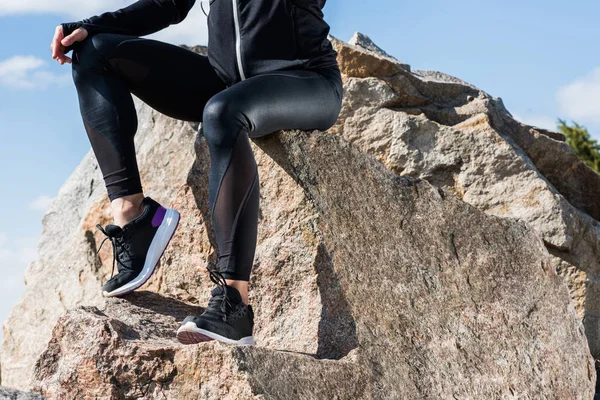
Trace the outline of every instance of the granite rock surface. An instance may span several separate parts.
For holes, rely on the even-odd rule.
[[[499,100],[456,78],[437,72],[413,71],[358,33],[348,44],[332,38],[344,77],[344,105],[338,123],[328,132],[282,131],[252,142],[260,173],[261,203],[257,250],[251,283],[250,301],[256,311],[256,346],[240,347],[210,343],[186,347],[174,341],[174,332],[185,315],[200,312],[213,286],[204,269],[216,262],[216,249],[208,209],[209,154],[198,124],[170,119],[135,99],[139,122],[136,146],[146,194],[181,211],[183,220],[154,277],[140,292],[119,300],[103,300],[100,287],[111,274],[112,250],[96,251],[102,237],[94,225],[110,223],[109,205],[94,155],[88,154],[61,190],[44,219],[38,258],[26,271],[27,290],[5,324],[2,354],[2,385],[34,390],[49,398],[330,398],[333,392],[340,398],[526,398],[591,399],[596,379],[592,356],[600,353],[598,286],[598,211],[589,194],[600,190],[599,176],[573,155],[560,134],[524,125],[513,119]]]

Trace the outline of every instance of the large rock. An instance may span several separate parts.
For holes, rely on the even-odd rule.
[[[202,310],[150,292],[140,292],[129,296],[124,300],[110,300],[102,309],[87,307],[71,311],[59,320],[47,350],[43,353],[36,366],[36,390],[45,392],[50,398],[159,398],[188,399],[208,398],[215,399],[240,399],[253,398],[256,393],[267,392],[291,398],[296,394],[302,398],[326,398],[328,393],[336,391],[345,398],[350,398],[356,393],[364,392],[364,379],[356,379],[362,372],[357,364],[347,361],[320,360],[301,353],[280,351],[261,346],[242,348],[213,342],[200,346],[186,346],[176,343],[173,336],[180,320],[190,313],[198,313]],[[341,374],[355,383],[340,387],[336,384]],[[323,375],[318,382],[313,381],[315,371]]]
[[[16,390],[3,387],[0,386],[0,399],[7,400],[43,400],[42,396],[36,393],[24,392]]]
[[[1,353],[2,383],[10,387],[27,388],[31,375],[31,369],[38,356],[46,347],[52,328],[60,316],[67,310],[80,305],[97,305],[102,300],[101,285],[110,276],[112,263],[112,250],[103,248],[102,259],[95,256],[96,245],[102,239],[95,227],[95,223],[106,223],[109,219],[108,201],[102,178],[94,156],[90,151],[62,188],[43,219],[43,233],[38,249],[38,259],[28,267],[25,278],[27,290],[13,310],[4,325],[4,340]],[[149,195],[163,202],[169,202],[184,182],[195,158],[193,146],[197,130],[189,123],[162,117],[136,99],[140,133],[136,138],[138,157],[144,185]]]
[[[348,398],[406,398],[494,398],[509,397],[590,398],[595,377],[581,325],[568,292],[589,311],[595,302],[581,284],[593,277],[597,242],[594,221],[577,201],[577,185],[558,187],[539,170],[533,157],[500,128],[499,118],[511,118],[499,102],[471,85],[441,73],[415,71],[386,54],[365,37],[357,34],[350,45],[334,40],[344,75],[345,100],[338,124],[328,133],[286,132],[253,142],[260,175],[261,203],[257,250],[251,283],[250,301],[256,309],[256,347],[235,348],[214,344],[185,347],[173,341],[174,329],[192,305],[205,305],[212,285],[204,269],[216,262],[215,242],[208,212],[209,153],[202,137],[195,141],[198,124],[171,120],[135,99],[140,121],[136,144],[146,194],[182,211],[181,225],[145,293],[106,302],[99,289],[111,272],[112,252],[106,247],[96,256],[101,237],[94,224],[110,222],[109,206],[98,168],[90,153],[65,185],[45,218],[38,260],[27,270],[27,291],[6,322],[2,356],[2,384],[24,389],[33,387],[52,398],[137,396],[151,398],[161,392],[171,398],[246,398],[251,397],[326,398],[331,391]],[[559,144],[560,134],[537,131],[548,151],[562,151],[565,159],[578,165]],[[597,332],[589,313],[585,315],[588,339]],[[566,286],[556,271],[568,278]]]
[[[338,54],[339,63],[345,74],[350,76],[362,78],[376,76],[378,77],[391,76],[405,69],[409,70],[410,66],[403,64],[379,48],[367,37],[361,34],[356,34],[349,43],[343,42],[330,35],[329,38]]]
[[[333,393],[342,398],[498,398],[517,395],[562,398],[591,398],[596,377],[582,327],[569,300],[565,285],[550,264],[549,255],[534,228],[520,221],[489,216],[424,180],[398,177],[373,158],[331,134],[316,132],[284,132],[252,144],[260,160],[268,157],[276,162],[268,168],[274,176],[287,173],[308,199],[299,209],[313,214],[304,236],[311,237],[312,270],[298,273],[300,281],[294,284],[278,279],[276,274],[262,274],[264,265],[255,271],[252,300],[261,318],[257,328],[257,347],[240,347],[212,344],[186,347],[175,342],[174,333],[183,317],[201,311],[153,293],[139,293],[122,300],[109,300],[101,308],[85,307],[69,312],[58,321],[49,345],[36,365],[34,388],[50,398],[130,396],[153,398],[159,394],[176,399],[254,398],[258,397],[328,399]],[[289,308],[273,317],[274,308],[266,305],[275,290],[283,297],[309,294],[310,284],[301,280],[307,273],[321,290],[310,307]],[[273,326],[299,324],[283,342],[272,336]],[[293,350],[296,341],[305,334],[303,351]],[[329,343],[331,351],[318,353],[321,342]],[[329,332],[340,329],[346,333],[332,340]],[[312,331],[309,322],[317,320],[323,328]],[[199,149],[206,151],[205,141],[200,140]],[[268,199],[260,210],[267,214]]]
[[[580,318],[584,319],[592,352],[596,357],[600,356],[600,246],[600,225],[596,219],[600,216],[594,194],[600,191],[600,176],[577,158],[565,142],[562,134],[525,126],[512,118],[504,108],[501,101],[458,79],[438,72],[410,70],[399,66],[397,74],[361,79],[340,55],[340,65],[345,75],[345,96],[340,118],[332,131],[349,141],[360,150],[371,153],[391,170],[400,175],[418,177],[451,191],[460,198],[491,215],[520,219],[529,223],[540,233],[548,249],[557,260],[553,264],[565,278]],[[352,46],[336,40],[337,48],[348,47],[347,51],[366,52],[362,57],[379,57],[390,63],[389,58],[370,41],[357,35]]]

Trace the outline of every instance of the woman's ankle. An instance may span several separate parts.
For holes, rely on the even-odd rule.
[[[248,298],[248,281],[235,280],[231,280],[227,279],[226,280],[227,285],[232,286],[236,288],[240,294],[242,298],[242,301],[247,305],[249,301]]]
[[[116,199],[111,202],[111,206],[113,214],[114,223],[121,227],[132,221],[141,215],[143,211],[142,203],[144,199],[143,193],[130,195],[121,197]]]

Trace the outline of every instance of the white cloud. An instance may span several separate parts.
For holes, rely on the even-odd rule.
[[[557,129],[557,119],[548,116],[536,114],[527,114],[529,113],[522,114],[518,114],[514,113],[513,116],[515,119],[525,124],[549,130],[556,131]]]
[[[66,15],[75,19],[81,19],[99,13],[120,8],[135,2],[131,0],[108,0],[98,1],[64,0],[59,2],[55,1],[41,0],[2,0],[0,3],[0,16],[6,15],[29,14],[33,13],[38,14],[49,13]]]
[[[66,0],[60,1],[38,0],[0,0],[0,16],[6,15],[43,14],[56,14],[65,16],[65,20],[60,22],[73,22],[109,11],[114,11],[134,3],[134,0]],[[207,43],[207,30],[206,17],[201,10],[201,0],[197,1],[185,20],[146,37],[174,44],[181,44],[194,45]],[[52,30],[49,34],[48,43],[54,34]],[[206,3],[204,9],[208,9]]]
[[[559,89],[557,93],[557,98],[561,112],[568,118],[584,124],[589,123],[596,124],[600,124],[600,66],[587,75]]]
[[[45,195],[41,195],[29,204],[29,208],[32,210],[45,212],[47,210],[54,198]]]
[[[0,62],[0,85],[12,88],[27,89],[45,88],[52,84],[63,84],[69,82],[71,79],[70,75],[64,74],[55,74],[41,68],[47,65],[46,61],[34,56],[17,55]]]

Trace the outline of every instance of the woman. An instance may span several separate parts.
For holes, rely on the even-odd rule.
[[[335,123],[341,108],[342,84],[335,52],[327,38],[329,26],[323,19],[324,0],[210,0],[208,53],[207,57],[171,44],[140,37],[184,21],[196,0],[142,0],[122,9],[58,26],[51,47],[53,58],[62,64],[70,62],[84,125],[104,178],[115,222],[100,230],[111,240],[118,271],[104,286],[104,296],[121,296],[138,288],[150,278],[179,221],[179,212],[167,209],[143,194],[134,148],[137,119],[131,93],[158,111],[175,119],[200,122],[210,152],[209,203],[212,224],[217,241],[218,269],[208,271],[216,284],[204,314],[186,318],[177,333],[178,340],[187,344],[216,339],[228,343],[253,344],[253,309],[248,303],[248,284],[256,247],[259,201],[259,180],[257,167],[249,140],[283,129],[326,130]],[[64,55],[73,49],[72,58]]]

